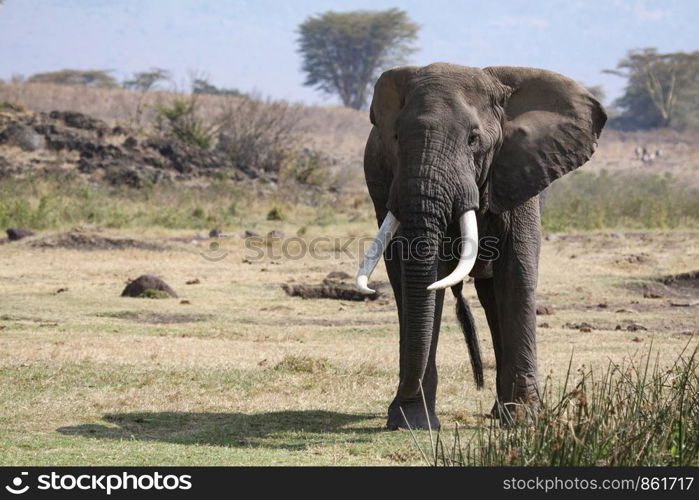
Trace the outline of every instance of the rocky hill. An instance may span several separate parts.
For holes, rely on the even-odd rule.
[[[164,138],[153,131],[155,109],[184,96],[169,92],[138,93],[121,89],[106,90],[44,84],[0,84],[0,175],[13,175],[32,169],[73,168],[82,175],[112,183],[136,186],[168,179],[177,180],[206,179],[222,175],[242,182],[251,179],[276,184],[279,174],[275,168],[265,168],[231,160],[223,147],[203,149]],[[264,127],[266,121],[271,121],[277,109],[287,109],[296,134],[295,159],[301,169],[315,167],[319,159],[341,171],[351,190],[362,190],[362,160],[364,144],[370,127],[368,113],[342,108],[306,107],[275,103],[247,100],[254,104],[253,109],[240,110],[235,98],[205,95],[198,97],[199,117],[208,123],[215,122],[227,108],[249,113],[241,121],[259,122],[255,125]],[[696,135],[665,130],[626,132],[604,129],[596,155],[581,169],[594,172],[604,169],[612,173],[637,177],[667,173],[688,186],[699,187],[699,152]],[[635,153],[638,148],[646,148],[653,156],[645,160]]]
[[[237,180],[256,179],[276,180],[274,173],[241,168],[231,163],[231,159],[220,149],[209,150],[190,145],[180,141],[154,136],[148,137],[120,126],[110,126],[105,122],[80,113],[67,111],[33,112],[7,108],[0,112],[0,177],[20,175],[30,170],[42,169],[47,172],[57,170],[72,170],[96,180],[103,180],[111,184],[138,187],[163,181],[187,180],[217,176],[226,176]]]

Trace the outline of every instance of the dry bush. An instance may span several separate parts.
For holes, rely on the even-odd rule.
[[[278,174],[289,152],[301,140],[296,125],[298,121],[298,106],[292,106],[285,102],[268,102],[247,98],[226,99],[223,111],[215,120],[219,135],[218,147],[227,153],[235,166],[249,175],[255,175],[259,172]]]

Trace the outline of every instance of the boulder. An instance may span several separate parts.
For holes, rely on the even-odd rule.
[[[33,231],[23,228],[10,228],[6,230],[9,241],[16,241],[34,235]]]
[[[162,292],[176,299],[178,296],[172,288],[159,277],[151,275],[142,275],[128,284],[123,291],[121,295],[123,297],[139,297],[148,296],[147,290],[150,290]]]
[[[7,142],[18,147],[24,151],[32,152],[37,150],[42,149],[46,146],[46,139],[32,128],[28,126],[20,124],[14,124],[4,130],[0,136],[0,142]]]
[[[70,111],[53,111],[48,114],[51,119],[63,121],[66,126],[73,128],[92,131],[100,131],[105,132],[108,128],[106,123],[102,121],[81,113]]]

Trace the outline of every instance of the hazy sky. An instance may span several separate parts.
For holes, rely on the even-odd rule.
[[[0,8],[0,78],[66,68],[111,69],[119,80],[154,66],[172,70],[179,85],[184,87],[191,69],[207,75],[213,84],[305,103],[333,104],[337,101],[302,85],[301,58],[296,51],[297,25],[309,16],[328,10],[403,8],[421,27],[418,44],[420,48],[411,61],[416,64],[444,61],[472,66],[505,65],[535,66],[562,72],[588,85],[603,84],[609,100],[619,95],[624,80],[600,72],[606,68],[613,68],[629,49],[655,46],[661,51],[699,50],[699,0],[467,0],[424,0],[420,1],[346,0],[6,0]]]

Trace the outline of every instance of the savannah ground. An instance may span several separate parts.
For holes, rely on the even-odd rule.
[[[401,464],[422,463],[409,433],[384,431],[385,413],[397,383],[398,347],[396,315],[392,298],[364,302],[288,297],[279,285],[288,282],[319,283],[330,271],[353,271],[357,261],[322,246],[321,258],[269,258],[245,263],[253,253],[240,238],[221,239],[217,263],[201,256],[212,255],[207,241],[197,245],[165,241],[165,237],[185,234],[161,231],[157,238],[145,231],[131,236],[169,246],[168,251],[35,248],[35,238],[0,246],[0,280],[2,303],[0,322],[0,423],[0,459],[3,465],[129,464],[134,465]],[[653,232],[635,233],[580,233],[543,242],[538,302],[555,307],[555,314],[539,316],[538,343],[541,374],[554,387],[562,385],[572,354],[574,370],[584,365],[601,369],[630,357],[639,360],[650,348],[662,365],[672,365],[681,349],[697,345],[697,308],[678,298],[648,298],[632,283],[691,269],[699,259],[697,231]],[[458,421],[464,442],[477,427],[490,425],[483,417],[494,401],[494,359],[486,322],[471,285],[465,286],[476,320],[484,356],[486,389],[475,391],[464,342],[454,318],[452,298],[447,298],[438,356],[440,375],[438,412],[446,431]],[[119,297],[127,280],[145,272],[162,275],[179,294],[179,299],[140,299]],[[343,221],[328,227],[310,227],[302,239],[371,235],[372,223]],[[264,223],[255,230],[280,228],[292,235],[298,228],[289,223]],[[382,265],[375,278],[386,280]],[[426,433],[417,434],[426,444]],[[197,278],[200,284],[184,284]]]
[[[338,158],[332,178],[342,180],[340,192],[327,196],[327,185],[293,186],[201,180],[131,189],[76,174],[77,154],[44,150],[28,153],[10,145],[0,146],[0,159],[26,173],[0,179],[0,223],[8,227],[27,226],[38,235],[0,246],[0,463],[4,465],[380,465],[424,463],[410,433],[384,431],[386,410],[396,390],[398,366],[398,324],[392,296],[365,302],[288,297],[281,284],[318,284],[333,270],[354,274],[360,256],[354,244],[349,255],[335,250],[335,239],[371,238],[377,229],[361,174],[362,147],[369,128],[366,113],[318,108],[298,109],[299,143]],[[657,278],[697,270],[699,233],[698,160],[695,137],[666,131],[629,134],[605,130],[596,154],[582,172],[555,183],[544,216],[545,234],[540,263],[539,304],[553,307],[555,313],[537,317],[540,379],[555,390],[563,385],[572,359],[572,379],[591,368],[602,372],[612,363],[628,360],[641,367],[648,352],[664,368],[699,345],[697,288],[660,285]],[[447,293],[438,352],[440,383],[436,410],[448,435],[458,422],[462,443],[492,424],[484,416],[494,402],[494,355],[484,315],[471,284],[464,288],[476,319],[485,367],[486,389],[476,392],[464,341],[455,320],[453,299]],[[23,103],[30,111],[75,110],[138,130],[138,140],[149,136],[154,105],[174,99],[170,93],[146,94],[30,84],[0,84],[0,101]],[[256,255],[241,238],[246,228],[264,235],[275,228],[308,244],[322,237],[315,256]],[[126,282],[146,273],[159,275],[177,291],[179,299],[120,298]],[[96,249],[89,242],[94,235],[149,243],[160,250],[145,250],[129,243],[122,249]],[[58,237],[77,225],[89,238],[77,249],[57,246]],[[664,150],[663,158],[648,165],[633,157],[637,144]],[[214,116],[221,98],[201,97],[202,114]],[[191,240],[195,234],[214,227],[233,237]],[[386,281],[382,264],[373,278]],[[270,210],[284,220],[267,221]],[[416,436],[428,448],[427,432]]]

